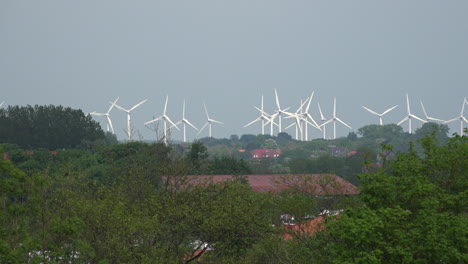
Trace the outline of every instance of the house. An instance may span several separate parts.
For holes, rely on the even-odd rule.
[[[255,149],[250,152],[252,160],[253,159],[272,158],[276,158],[281,154],[281,150],[279,149]]]

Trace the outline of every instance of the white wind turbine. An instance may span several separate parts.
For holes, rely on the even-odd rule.
[[[279,121],[278,120],[279,133],[282,132],[282,114],[289,115],[291,114],[285,111],[289,109],[289,107],[284,109],[281,108],[277,92],[276,87],[275,89],[275,95],[277,110],[276,109],[277,114],[276,116],[278,117]]]
[[[188,125],[192,127],[193,128],[198,131],[198,127],[197,129],[187,118],[186,120],[185,113],[185,101],[184,99],[183,104],[182,119],[176,123],[174,124],[177,125],[182,124],[183,126],[183,142],[186,142],[186,125]]]
[[[263,98],[263,94],[261,97],[261,109],[259,109],[260,113],[261,113],[260,116],[255,119],[249,123],[244,126],[244,128],[245,128],[251,125],[256,122],[261,121],[261,132],[263,136],[265,133],[264,129],[265,125],[265,121],[268,121],[271,116],[270,117],[266,115],[263,109],[264,109]]]
[[[363,108],[372,114],[373,114],[379,117],[379,122],[382,127],[383,123],[382,117],[389,112],[396,108],[399,105],[396,105],[386,110],[382,113],[380,114],[364,106],[362,106]]]
[[[163,115],[160,116],[154,119],[144,123],[146,125],[158,121],[163,120],[163,126],[164,132],[163,140],[166,145],[167,145],[167,133],[168,129],[167,126],[167,122],[168,122],[174,127],[179,130],[179,129],[172,121],[166,113],[167,112],[168,96],[166,96],[166,99],[164,108]]]
[[[336,121],[340,122],[341,123],[350,129],[353,129],[350,126],[336,116],[336,98],[334,98],[334,107],[333,114],[332,118],[327,121],[321,124],[323,125],[320,126],[325,126],[327,124],[331,122],[333,122],[334,134],[334,139],[336,139]]]
[[[431,122],[428,120],[440,122],[444,122],[445,121],[437,118],[431,117],[428,116],[424,106],[422,102],[422,100],[420,100],[421,106],[425,116],[426,121],[424,122]]]
[[[131,108],[127,110],[120,106],[116,104],[114,104],[117,108],[127,113],[127,130],[126,132],[128,137],[128,141],[130,141],[132,140],[132,136],[131,131],[132,133],[131,122],[131,112],[141,105],[147,101],[147,99],[146,99],[135,105]]]
[[[209,132],[209,137],[212,137],[212,123],[225,124],[221,122],[210,118],[205,104],[204,103],[204,107],[207,118],[207,121],[199,131],[197,135],[201,133],[206,126],[208,126]]]
[[[285,118],[295,118],[295,122],[285,128],[285,129],[289,129],[290,127],[295,126],[295,134],[296,140],[303,139],[302,121],[304,121],[303,114],[303,112],[302,112],[304,104],[307,103],[308,98],[303,102],[301,99],[300,106],[294,113],[288,113],[288,116]]]
[[[119,97],[113,102],[109,102],[112,104],[106,113],[98,113],[94,111],[90,113],[91,115],[100,116],[106,116],[107,122],[107,132],[111,131],[113,134],[115,133],[112,122],[110,118],[110,113],[113,108],[116,104],[119,99]]]
[[[313,98],[314,92],[314,90],[311,94],[310,98],[309,96],[309,101],[305,110],[302,114],[305,121],[305,140],[308,141],[308,128],[307,124],[309,124],[314,127],[320,130],[321,130],[320,126],[317,123],[313,118],[309,112],[309,109]],[[311,122],[313,122],[313,124],[309,123],[307,119],[310,119]]]
[[[277,112],[271,115],[267,113],[261,109],[257,107],[255,107],[255,108],[266,116],[267,120],[264,125],[266,126],[266,125],[270,124],[270,135],[273,136],[274,134],[273,125],[279,126],[274,121],[276,118],[278,114]]]
[[[466,97],[465,96],[461,110],[460,115],[452,119],[448,120],[442,123],[444,123],[444,124],[452,122],[458,120],[460,120],[460,136],[464,135],[463,126],[464,123],[468,123],[468,121],[464,116],[464,108],[466,104],[468,104]]]
[[[5,103],[4,102],[3,100],[0,104],[0,107],[3,107],[1,106]]]
[[[416,119],[424,123],[426,122],[422,119],[411,113],[410,109],[409,98],[408,94],[406,94],[407,104],[407,116],[402,119],[397,125],[399,125],[408,120],[408,128],[410,135],[412,132],[412,118]]]
[[[326,125],[324,125],[324,122],[328,120],[324,117],[324,116],[321,109],[320,105],[318,102],[318,107],[321,118],[321,123],[320,127],[324,126],[323,127],[323,139],[326,139]]]

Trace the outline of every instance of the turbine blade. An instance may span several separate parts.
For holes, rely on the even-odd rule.
[[[444,122],[442,123],[446,124],[451,122],[456,121],[460,119],[461,118],[457,117],[452,119],[451,119]]]
[[[437,118],[430,117],[427,117],[427,119],[434,121],[443,122],[445,121]]]
[[[126,109],[125,109],[122,107],[116,104],[114,104],[115,107],[123,111],[128,112],[130,111]],[[111,101],[110,103],[112,103]]]
[[[467,102],[466,96],[464,99],[464,102],[463,102],[461,111],[460,116],[463,116],[464,112],[465,102]]]
[[[204,124],[197,134],[198,135],[201,133],[208,124],[208,122]]]
[[[131,112],[132,111],[147,101],[147,99],[144,100],[134,106],[129,110],[127,111]]]
[[[364,109],[371,113],[375,115],[380,116],[379,114],[372,110],[364,106],[362,106]]]
[[[246,125],[243,127],[245,128],[251,125],[256,122],[262,120],[259,118],[258,118],[254,119],[254,120],[250,122]]]
[[[225,123],[212,119],[209,121],[220,124],[224,124]]]
[[[411,114],[411,118],[412,117],[424,123],[426,122],[426,121],[417,116],[413,114]]]
[[[107,116],[107,120],[113,134],[114,132],[115,134],[112,122],[109,116],[107,114],[106,118]]]
[[[382,116],[386,114],[396,108],[398,105],[396,105],[388,109],[381,114]]]
[[[183,107],[182,118],[185,119],[185,98],[183,101]]]
[[[184,119],[185,122],[193,128],[198,131],[198,128],[197,128],[190,122],[186,119]]]
[[[165,114],[164,119],[170,123],[171,125],[172,123],[172,126],[176,128],[176,129],[180,131],[180,130],[174,122],[166,115]]]
[[[100,113],[93,112],[89,113],[91,115],[100,116],[104,116],[107,114],[103,113]]]
[[[288,129],[294,125],[297,125],[295,122],[286,127],[283,129]]]
[[[307,117],[312,121],[316,128],[319,128],[319,125],[318,124],[309,113],[307,113]],[[306,120],[307,122],[307,119]]]
[[[209,115],[206,107],[206,105],[204,102],[204,107],[207,118],[208,119],[209,119]]]
[[[400,125],[405,121],[409,119],[409,116],[404,117],[399,123],[396,124],[399,125]]]
[[[330,119],[328,120],[319,126],[321,127],[326,125],[332,122],[333,122],[334,119]]]
[[[323,114],[319,103],[318,102],[319,113],[320,111],[321,120],[324,120],[325,118]]]
[[[160,120],[164,117],[162,116],[159,117],[144,123],[144,125],[147,125],[154,122],[155,122]]]
[[[119,99],[119,97],[117,97],[117,99],[113,102],[112,102],[110,107],[107,112],[107,114],[109,114]]]
[[[306,113],[308,113],[314,94],[314,90],[311,94],[310,98],[309,96],[309,101],[305,110]]]
[[[275,94],[276,104],[279,111],[281,109],[278,96],[276,87],[275,90]]]
[[[337,116],[336,115],[336,96],[334,99],[334,104],[333,117]]]
[[[409,115],[410,113],[410,109],[409,98],[408,94],[406,94],[407,104],[407,111]]]
[[[427,120],[428,119],[429,119],[426,111],[422,102],[422,100],[420,100],[420,103],[424,114]]]
[[[167,94],[164,108],[163,114],[165,115],[166,113],[168,101],[168,96]]]
[[[335,119],[338,121],[349,128],[352,129],[351,126],[350,126],[340,119],[338,118]]]

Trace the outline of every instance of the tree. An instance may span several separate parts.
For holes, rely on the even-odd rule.
[[[323,263],[463,263],[468,261],[467,249],[468,223],[468,179],[466,158],[468,154],[467,137],[455,137],[449,140],[448,146],[440,146],[434,136],[421,140],[425,153],[420,157],[411,145],[408,153],[398,153],[394,160],[383,162],[388,166],[377,172],[365,173],[360,176],[362,184],[360,197],[363,205],[346,211],[338,217],[329,221],[326,230],[311,238],[308,245],[314,248],[313,255]]]
[[[68,107],[56,106],[41,106],[37,105],[33,107],[29,105],[27,106],[10,106],[6,109],[0,109],[0,142],[11,143],[17,144],[25,148],[46,148],[50,150],[54,150],[64,148],[73,148],[78,146],[84,141],[91,141],[102,140],[105,138],[104,133],[97,122],[93,120],[90,115],[85,116],[81,110],[75,110]]]

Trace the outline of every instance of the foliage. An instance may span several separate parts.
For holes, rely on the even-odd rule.
[[[73,148],[78,146],[84,141],[90,141],[103,140],[105,136],[98,123],[92,120],[90,116],[85,116],[81,110],[75,110],[68,107],[56,106],[41,106],[37,105],[33,107],[29,105],[24,107],[18,106],[10,106],[6,109],[0,109],[0,142],[17,144],[24,148],[46,148],[52,150],[64,148]]]

